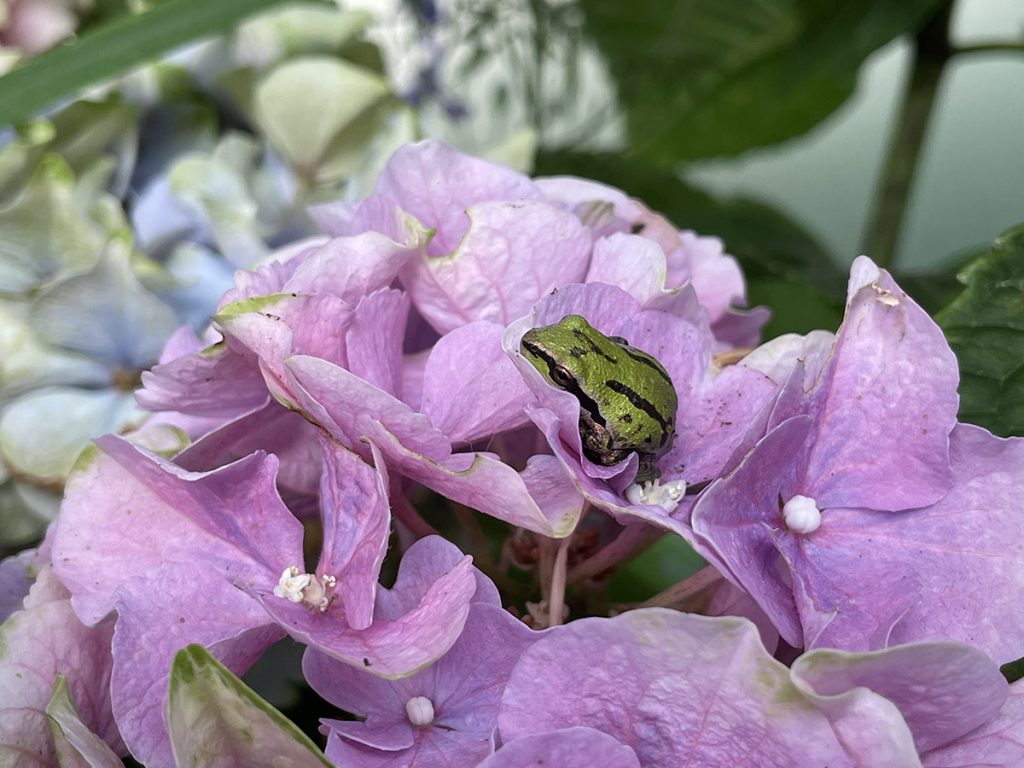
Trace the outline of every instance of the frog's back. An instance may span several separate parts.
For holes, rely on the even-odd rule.
[[[618,448],[628,448],[640,452],[660,455],[669,449],[675,430],[675,418],[678,402],[675,388],[668,373],[656,359],[641,350],[626,344],[618,344],[619,349],[637,363],[647,375],[631,377],[627,380],[610,379],[604,383],[612,391],[622,398],[623,420],[628,422],[620,426],[620,438]],[[653,433],[649,420],[660,428]],[[660,441],[651,435],[661,433]],[[630,418],[628,409],[633,410],[634,416]]]

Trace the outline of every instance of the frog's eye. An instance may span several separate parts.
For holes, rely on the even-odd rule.
[[[551,371],[552,381],[557,385],[564,388],[571,386],[574,382],[574,378],[568,370],[562,366],[558,365],[552,367]]]

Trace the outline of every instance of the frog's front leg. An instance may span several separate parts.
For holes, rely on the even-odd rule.
[[[579,424],[579,429],[582,440],[583,453],[590,461],[603,466],[611,466],[626,458],[632,451],[613,447],[613,437],[605,425],[597,421],[585,410],[581,409]]]

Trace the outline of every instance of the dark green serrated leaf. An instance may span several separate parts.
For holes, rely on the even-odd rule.
[[[84,87],[118,75],[136,66],[153,60],[171,49],[194,40],[226,32],[246,17],[258,11],[285,2],[277,0],[167,0],[140,14],[121,16],[85,34],[76,41],[54,48],[0,78],[0,126],[24,120],[59,100],[73,95]]]
[[[935,317],[957,356],[960,368],[960,419],[982,426],[999,435],[1024,435],[1024,223],[1002,233],[995,241],[990,251],[970,263],[957,277],[966,286],[962,293]]]
[[[896,37],[916,29],[943,0],[859,0],[837,3],[827,0],[759,0],[740,4],[715,0],[636,0],[627,4],[616,0],[582,0],[586,31],[604,53],[618,87],[619,100],[627,116],[631,153],[662,163],[738,153],[752,147],[776,143],[801,134],[822,121],[854,92],[859,66],[870,53]]]

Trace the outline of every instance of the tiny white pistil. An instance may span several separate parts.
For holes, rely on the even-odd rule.
[[[785,526],[795,533],[804,534],[810,534],[817,530],[821,523],[821,513],[814,498],[801,495],[795,495],[784,504],[782,511]]]
[[[325,575],[319,578],[316,575],[302,572],[295,566],[290,566],[283,571],[278,583],[274,588],[273,594],[294,603],[301,603],[310,608],[324,612],[330,604],[331,600],[330,590],[336,585],[336,577]]]
[[[686,482],[681,479],[662,484],[657,480],[652,481],[641,484],[635,483],[627,487],[625,491],[626,499],[632,504],[661,506],[665,511],[670,513],[674,511],[685,494],[687,486]]]
[[[422,696],[418,696],[412,698],[407,701],[405,707],[408,719],[413,726],[420,727],[428,726],[433,722],[435,714],[432,702],[429,698]]]

